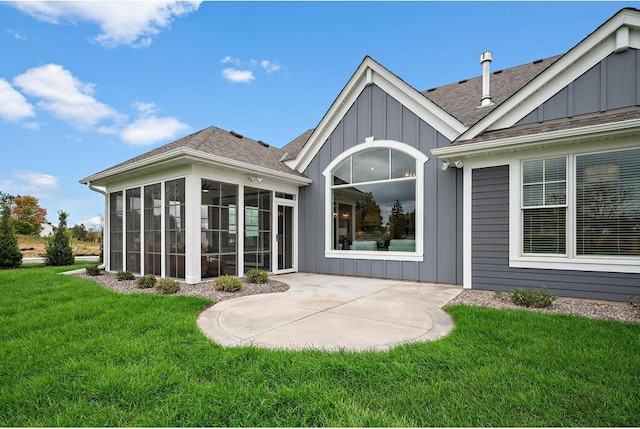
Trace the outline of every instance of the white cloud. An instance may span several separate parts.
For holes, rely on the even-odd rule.
[[[14,30],[10,29],[6,31],[8,32],[7,33],[14,37],[15,39],[22,40],[27,40],[27,37]]]
[[[222,70],[222,74],[225,79],[234,82],[249,82],[255,79],[252,71],[248,70],[239,70],[232,68],[227,68]]]
[[[224,78],[232,82],[249,82],[255,79],[254,70],[261,68],[268,73],[273,73],[278,71],[282,68],[278,61],[264,60],[258,61],[254,59],[250,59],[247,61],[241,61],[240,59],[229,56],[224,56],[221,61],[222,64],[233,64],[235,67],[222,69],[222,74]]]
[[[69,22],[87,21],[95,23],[100,26],[102,33],[95,37],[96,41],[106,47],[113,47],[121,45],[129,45],[135,47],[145,47],[150,45],[153,37],[163,29],[169,28],[175,18],[185,16],[197,10],[202,1],[171,1],[101,2],[93,1],[85,2],[76,1],[72,2],[12,2],[13,6],[37,19],[54,24]]]
[[[149,115],[153,113],[157,110],[156,105],[152,102],[144,102],[138,101],[134,103],[133,102],[133,107],[142,115]]]
[[[149,116],[147,117],[142,117],[138,119],[124,128],[120,135],[124,142],[133,145],[148,145],[173,138],[179,133],[187,129],[188,125],[184,124],[174,117],[163,117]]]
[[[28,95],[41,99],[37,105],[58,117],[70,122],[75,126],[81,129],[89,129],[95,127],[97,123],[107,119],[116,120],[121,120],[123,116],[109,106],[96,100],[93,96],[95,85],[83,83],[62,66],[55,64],[49,64],[28,70],[24,73],[14,78],[14,84],[19,87]]]
[[[103,224],[103,219],[99,216],[95,216],[90,218],[82,220],[78,222],[74,223],[74,225],[78,225],[82,224],[83,225],[88,229],[93,228],[98,230],[102,228]]]
[[[277,71],[281,68],[279,64],[277,63],[272,62],[268,60],[262,60],[260,64],[267,72],[268,73],[272,73]]]
[[[11,178],[0,181],[0,191],[14,195],[28,195],[33,196],[41,200],[55,198],[56,194],[59,189],[58,178],[48,174],[38,172],[26,171],[17,171],[12,174]]]
[[[57,188],[58,184],[58,179],[54,176],[47,174],[28,171],[17,171],[14,175],[17,179],[22,180],[23,186],[31,188],[48,189],[53,189]]]
[[[0,118],[5,121],[15,121],[35,116],[33,106],[29,104],[23,95],[12,87],[6,80],[0,78]]]

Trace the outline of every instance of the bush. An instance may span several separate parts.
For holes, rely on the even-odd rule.
[[[541,290],[519,289],[514,289],[509,292],[510,299],[514,304],[526,307],[541,308],[548,308],[557,298],[557,296],[547,291],[546,286],[543,286]]]
[[[147,289],[155,287],[157,281],[155,277],[152,275],[145,275],[137,280],[136,284],[138,288],[145,289]]]
[[[59,224],[52,238],[46,242],[44,261],[47,266],[60,266],[73,265],[75,261],[75,258],[70,244],[71,240],[67,227],[67,221],[68,213],[59,210]]]
[[[242,287],[242,282],[237,278],[227,275],[216,278],[215,289],[219,291],[235,292],[240,290]]]
[[[23,256],[20,251],[16,234],[11,221],[11,212],[8,204],[4,204],[2,210],[2,215],[0,221],[0,268],[16,268],[21,265]]]
[[[87,275],[92,276],[96,276],[101,275],[101,272],[97,265],[91,265],[93,266],[86,267],[86,271]]]
[[[128,271],[120,271],[116,273],[116,281],[132,280],[135,278],[132,272]]]
[[[265,283],[268,281],[268,275],[265,271],[256,269],[251,269],[246,273],[246,277],[248,281],[252,283],[256,283],[260,284]]]
[[[166,278],[160,278],[155,284],[154,288],[162,294],[172,294],[176,293],[180,290],[180,286],[178,281],[172,279]]]

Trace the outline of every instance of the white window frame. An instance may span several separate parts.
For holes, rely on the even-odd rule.
[[[568,163],[568,156],[552,156],[540,158],[524,159],[520,161],[520,177],[519,181],[520,189],[520,201],[521,221],[520,240],[521,244],[520,251],[522,255],[531,256],[567,256],[568,242],[565,243],[565,253],[528,253],[524,252],[524,216],[526,210],[544,209],[565,208],[567,212],[565,218],[565,234],[570,226],[568,218],[569,207],[568,206],[568,196],[570,189],[568,186],[568,176],[570,175]],[[565,204],[545,204],[545,196],[543,191],[543,201],[541,205],[537,205],[525,206],[523,199],[524,191],[524,166],[525,162],[538,161],[544,161],[546,166],[546,160],[556,158],[565,158]],[[543,172],[543,189],[546,189],[546,184],[551,182],[547,182],[544,178],[544,170]],[[565,241],[568,241],[568,236],[565,235]]]
[[[402,261],[424,261],[424,164],[430,159],[417,149],[402,142],[391,140],[376,140],[372,137],[367,137],[364,142],[349,149],[342,153],[329,164],[322,173],[325,179],[325,205],[324,209],[325,219],[325,258]],[[357,153],[374,148],[386,148],[400,151],[414,158],[416,163],[415,190],[415,203],[416,207],[415,226],[416,248],[415,252],[393,252],[338,250],[332,249],[333,208],[332,175],[333,170],[345,160]]]
[[[629,147],[613,147],[608,150],[597,149],[592,147],[570,152],[559,152],[555,151],[527,158],[521,158],[509,163],[510,184],[509,191],[510,210],[509,229],[509,266],[516,268],[554,269],[563,270],[609,272],[640,273],[640,257],[634,256],[611,256],[577,255],[576,250],[576,157],[581,156],[627,150],[637,148],[637,145]],[[523,252],[522,179],[522,166],[524,161],[551,158],[560,156],[567,156],[567,209],[566,254],[562,255],[548,254],[527,254]]]

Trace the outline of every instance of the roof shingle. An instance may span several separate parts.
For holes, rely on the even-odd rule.
[[[555,56],[545,59],[536,61],[508,69],[495,71],[491,75],[490,89],[492,105],[479,108],[482,95],[482,76],[439,87],[422,92],[423,95],[467,126],[473,125],[522,88],[534,78],[554,63],[561,56]]]

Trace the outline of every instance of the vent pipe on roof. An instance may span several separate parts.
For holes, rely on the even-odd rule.
[[[487,51],[481,54],[481,62],[483,70],[482,81],[482,92],[481,105],[480,107],[492,105],[491,99],[490,86],[490,64],[492,61],[492,51]]]

